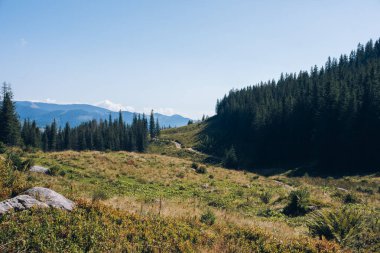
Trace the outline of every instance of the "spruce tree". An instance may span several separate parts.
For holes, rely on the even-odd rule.
[[[13,146],[19,145],[21,141],[21,128],[17,113],[16,114],[15,104],[12,100],[13,98],[13,94],[10,85],[4,82],[2,88],[2,94],[1,99],[2,99],[0,115],[0,141],[8,145]]]
[[[151,139],[154,139],[156,136],[156,128],[155,126],[154,113],[152,109],[151,111],[149,125],[149,131]]]

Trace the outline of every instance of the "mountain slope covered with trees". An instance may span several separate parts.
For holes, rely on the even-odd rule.
[[[45,151],[74,150],[107,150],[118,151],[122,150],[144,152],[148,146],[149,134],[151,139],[157,137],[160,133],[160,126],[157,118],[155,121],[153,110],[151,111],[149,130],[148,129],[148,120],[145,115],[135,114],[131,124],[127,124],[124,120],[121,111],[118,118],[114,120],[110,114],[108,120],[92,120],[73,127],[67,122],[64,128],[59,127],[55,120],[50,124],[46,125],[42,131],[35,121],[26,120],[21,124],[17,113],[12,91],[9,85],[4,83],[2,89],[2,93],[0,97],[0,142],[10,146],[17,146],[41,149]]]
[[[204,137],[202,147],[206,151],[222,156],[229,154],[236,155],[238,163],[231,166],[268,167],[301,166],[311,166],[335,172],[372,171],[379,169],[380,160],[380,39],[375,42],[370,41],[364,46],[359,44],[357,49],[348,55],[341,55],[338,60],[329,58],[324,67],[319,68],[315,66],[309,71],[301,71],[297,74],[282,74],[278,81],[274,80],[262,83],[239,90],[231,90],[229,94],[217,101],[216,110],[217,115],[210,120],[203,132]]]

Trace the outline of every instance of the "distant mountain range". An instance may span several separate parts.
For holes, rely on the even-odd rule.
[[[24,101],[16,101],[16,109],[22,121],[25,119],[35,120],[39,127],[43,127],[50,123],[55,119],[58,125],[62,127],[69,121],[70,126],[76,126],[84,122],[94,119],[98,120],[103,119],[108,119],[110,114],[113,119],[118,118],[119,112],[110,111],[110,110],[95,106],[86,104],[58,104]],[[157,113],[155,113],[153,117],[157,118],[161,126],[169,127],[167,126],[177,127],[186,125],[190,119],[179,115],[173,115],[169,116]],[[133,118],[134,112],[124,111],[123,110],[122,115],[125,122],[131,123]]]

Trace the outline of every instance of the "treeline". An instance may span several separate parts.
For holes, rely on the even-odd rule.
[[[262,83],[239,90],[233,90],[221,100],[217,101],[216,110],[217,115],[212,119],[206,128],[203,148],[219,155],[224,155],[226,151],[235,150],[239,166],[259,167],[311,166],[327,169],[331,172],[366,171],[378,170],[380,166],[380,39],[374,43],[370,41],[364,46],[359,44],[357,50],[352,52],[348,55],[341,55],[338,60],[329,58],[324,67],[319,69],[315,66],[308,72],[303,70],[297,74],[282,74],[279,80]]]
[[[5,84],[3,85],[1,113],[0,116],[1,121],[0,134],[0,141],[8,145],[15,146],[21,146],[37,148],[47,151],[76,150],[97,150],[101,151],[106,150],[117,151],[121,150],[143,152],[146,150],[149,140],[149,135],[152,139],[159,136],[160,132],[160,128],[158,120],[154,121],[153,110],[150,116],[149,129],[148,126],[148,118],[144,115],[135,115],[131,124],[124,122],[120,111],[118,119],[113,120],[110,115],[109,120],[99,121],[93,120],[72,128],[67,122],[63,129],[57,127],[56,120],[42,130],[37,127],[36,122],[27,120],[21,125],[16,114],[14,102],[12,102],[13,95],[9,85]]]

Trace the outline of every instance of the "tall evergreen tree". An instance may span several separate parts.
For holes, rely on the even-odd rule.
[[[149,131],[151,139],[154,139],[156,136],[156,128],[155,126],[154,113],[152,109],[151,111],[149,123]]]
[[[13,101],[13,94],[10,85],[4,82],[2,88],[1,100],[0,117],[0,141],[8,145],[15,146],[20,144],[21,140],[21,128],[15,108],[15,105]]]

